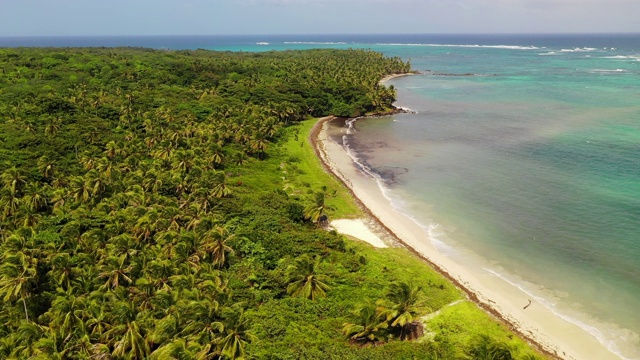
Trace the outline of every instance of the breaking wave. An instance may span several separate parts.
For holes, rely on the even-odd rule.
[[[504,45],[480,45],[476,44],[472,45],[456,44],[435,44],[425,43],[427,44],[419,43],[378,43],[374,45],[383,46],[416,46],[439,47],[449,47],[472,48],[487,48],[496,49],[519,50],[534,50],[545,49],[545,47],[526,46]]]
[[[619,55],[615,56],[611,56],[601,57],[605,59],[623,60],[640,61],[640,55]]]
[[[300,41],[286,42],[285,40],[284,44],[304,45],[345,45],[348,43],[344,42],[312,42]]]
[[[599,50],[596,48],[592,48],[585,47],[581,48],[565,49],[560,50],[562,51],[560,52],[593,52]]]

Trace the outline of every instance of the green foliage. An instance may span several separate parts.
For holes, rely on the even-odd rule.
[[[421,287],[417,286],[412,282],[398,282],[390,285],[385,299],[379,299],[374,306],[367,304],[354,311],[355,323],[345,323],[343,327],[343,333],[350,337],[351,341],[358,343],[378,343],[394,337],[404,340],[409,339],[414,339],[422,335],[423,326],[418,320],[418,316],[425,310],[423,305],[424,301],[421,297]]]
[[[367,304],[353,311],[355,323],[345,323],[343,327],[343,333],[355,342],[363,343],[370,342],[374,343],[381,342],[386,340],[386,330],[389,326],[389,323],[383,313],[375,306],[371,304]]]
[[[346,189],[334,178],[324,171],[314,151],[307,143],[308,135],[317,120],[306,120],[287,128],[286,138],[283,144],[283,152],[290,156],[279,165],[285,182],[285,191],[295,197],[307,197],[309,190],[318,191],[324,188],[324,192],[331,195],[324,198],[328,213],[332,217],[337,218],[359,216],[361,212]],[[304,207],[312,205],[315,199],[308,197]]]
[[[511,356],[516,359],[543,359],[520,339],[513,335],[504,325],[496,323],[474,304],[468,301],[454,303],[442,309],[437,316],[431,317],[426,323],[426,329],[433,335],[433,341],[442,345],[456,348],[456,357],[463,358],[481,358],[488,352],[492,356],[503,356],[495,358],[507,358]]]
[[[473,339],[473,340],[469,347],[465,352],[469,359],[480,360],[510,360],[514,359],[512,352],[512,350],[509,345],[503,342],[498,342],[494,339],[484,334]]]
[[[358,213],[346,190],[322,171],[306,140],[314,116],[338,114],[358,115],[390,108],[396,91],[378,84],[383,75],[408,71],[408,64],[370,51],[311,50],[252,54],[203,51],[161,51],[142,49],[19,49],[0,49],[0,261],[0,358],[130,358],[215,358],[407,358],[426,352],[442,357],[453,353],[451,348],[391,341],[380,348],[362,349],[349,346],[339,329],[361,299],[376,299],[388,283],[416,278],[428,294],[428,307],[435,310],[461,297],[451,285],[397,248],[382,252],[347,243],[341,235],[318,229],[305,219],[305,208],[311,204],[322,213],[342,215]],[[398,313],[390,318],[398,324],[414,314],[391,306]]]
[[[287,280],[289,284],[287,287],[287,293],[292,296],[297,296],[306,298],[312,300],[322,297],[326,297],[326,291],[330,289],[326,282],[328,277],[319,273],[318,269],[320,264],[320,258],[317,256],[315,260],[311,260],[307,254],[305,254],[294,260],[294,264],[289,266],[286,271]]]

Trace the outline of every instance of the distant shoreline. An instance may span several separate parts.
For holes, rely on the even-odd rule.
[[[380,83],[383,83],[390,80],[397,78],[415,75],[419,74],[416,72],[409,72],[411,73],[406,73],[394,74],[388,75],[384,77],[380,80]]]
[[[584,330],[570,323],[535,301],[531,302],[527,294],[498,277],[474,273],[439,252],[429,241],[425,241],[426,235],[423,229],[405,216],[391,209],[387,200],[383,195],[374,179],[358,170],[350,157],[341,145],[334,142],[329,138],[328,129],[329,122],[338,118],[330,116],[318,120],[311,131],[309,139],[325,170],[343,182],[361,208],[376,222],[400,243],[429,264],[465,292],[468,298],[486,311],[506,324],[510,329],[547,355],[559,359],[619,359]],[[382,81],[386,81],[411,74],[398,74],[385,77]]]

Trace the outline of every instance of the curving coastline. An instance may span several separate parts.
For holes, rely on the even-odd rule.
[[[557,315],[534,298],[532,302],[528,303],[532,296],[492,271],[478,272],[455,262],[437,250],[428,240],[423,228],[405,215],[393,210],[373,177],[362,172],[355,166],[354,161],[343,147],[329,138],[328,126],[335,117],[325,117],[317,121],[310,134],[309,139],[325,170],[332,174],[343,182],[357,202],[367,214],[399,242],[428,263],[464,291],[470,300],[506,324],[513,331],[529,341],[533,345],[549,356],[560,359],[620,359],[583,329]]]

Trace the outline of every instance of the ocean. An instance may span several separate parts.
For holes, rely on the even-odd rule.
[[[319,48],[367,48],[407,60],[422,74],[389,81],[398,91],[397,105],[411,109],[414,113],[355,121],[355,132],[343,139],[353,153],[385,181],[381,183],[395,208],[423,226],[428,237],[441,251],[461,262],[473,262],[524,290],[555,312],[582,327],[622,358],[640,359],[640,156],[640,34],[597,34],[589,35],[325,35],[150,37],[22,38],[0,38],[0,46],[134,46],[167,49],[206,49],[230,51],[256,51]]]

